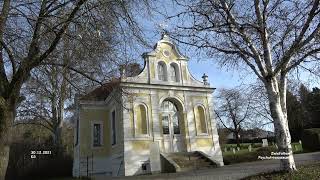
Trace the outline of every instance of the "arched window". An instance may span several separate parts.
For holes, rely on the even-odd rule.
[[[179,113],[177,107],[174,103],[168,100],[166,100],[161,104],[162,122],[163,134],[170,134],[170,130],[172,134],[180,134],[180,130]],[[169,124],[172,123],[172,125]],[[171,126],[171,131],[170,129]]]
[[[170,66],[170,80],[175,82],[179,82],[179,78],[177,77],[179,77],[178,68],[176,64],[172,63]]]
[[[207,134],[206,122],[205,117],[205,112],[203,107],[201,106],[197,106],[195,109],[196,123],[197,133],[200,134]]]
[[[148,128],[147,113],[146,109],[144,105],[139,105],[135,107],[135,115],[136,119],[135,117],[136,123],[136,134],[148,134]]]
[[[167,79],[167,71],[166,66],[164,62],[159,62],[158,65],[158,79],[162,81],[166,81]]]

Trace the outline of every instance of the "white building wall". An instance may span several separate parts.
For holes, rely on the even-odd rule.
[[[212,147],[202,148],[197,148],[197,149],[202,151],[208,155],[210,159],[211,159],[217,163],[218,165],[222,166],[224,165],[223,160],[223,158],[219,142],[219,137],[217,129],[216,121],[214,111],[213,95],[211,94],[207,94],[207,105],[206,103],[207,111],[207,118],[209,122],[210,127],[208,129],[211,133],[210,138],[212,138],[213,145]]]
[[[121,133],[120,141],[122,147],[120,151],[114,152],[112,156],[98,159],[92,159],[95,163],[92,167],[96,167],[97,171],[92,173],[106,172],[113,176],[123,175],[127,176],[148,173],[150,173],[150,168],[143,172],[141,164],[148,163],[150,154],[149,149],[137,151],[133,148],[132,141],[151,141],[159,142],[160,150],[164,149],[163,145],[162,129],[159,116],[161,101],[168,97],[178,99],[184,108],[183,113],[186,118],[184,120],[187,126],[185,139],[187,145],[187,151],[201,151],[207,154],[209,157],[220,165],[223,165],[222,153],[221,153],[216,126],[216,121],[214,117],[212,93],[213,89],[194,78],[189,72],[187,65],[187,58],[179,54],[173,43],[164,38],[158,42],[155,50],[144,55],[146,65],[143,71],[137,77],[122,77],[120,87],[125,89],[128,94],[123,94],[120,98],[122,103],[118,108],[120,111],[120,117],[119,122],[121,125]],[[157,63],[162,59],[156,59],[156,54],[161,52],[160,43],[164,43],[171,44],[176,52],[180,57],[173,62],[178,63],[180,80],[179,82],[165,81],[159,81],[157,78]],[[149,137],[137,137],[135,134],[134,121],[132,126],[131,121],[134,105],[136,103],[144,103],[148,106],[149,132]],[[196,130],[194,107],[200,103],[206,110],[206,115],[208,135],[197,135]],[[198,147],[197,142],[198,138],[208,138],[212,140],[212,146],[202,147]],[[130,93],[142,93],[150,95],[144,96],[130,97]],[[155,72],[155,78],[151,78],[151,65]],[[205,101],[201,101],[195,100],[195,96],[200,97],[204,97]],[[182,92],[183,97],[176,97],[177,91]],[[74,164],[80,164],[80,158],[75,158]],[[171,62],[166,64],[168,71]],[[112,105],[110,97],[107,104]],[[167,91],[167,94],[163,93],[163,89]],[[74,166],[74,172],[78,169]],[[75,149],[75,157],[77,153]],[[81,173],[77,175],[83,175]]]
[[[160,123],[161,119],[159,119],[159,110],[160,112],[159,101],[160,101],[159,96],[156,90],[151,90],[150,93],[151,106],[152,116],[152,129],[153,133],[154,141],[159,142],[160,149],[163,149],[161,141],[163,140],[163,139],[161,135],[161,128]]]
[[[133,151],[131,140],[127,140],[129,141],[125,141],[124,161],[125,175],[126,176],[130,176],[134,175],[150,173],[149,162],[149,157],[150,153],[149,150],[147,150]],[[142,164],[144,164],[145,162],[148,166],[147,170],[145,172],[142,168]]]
[[[90,176],[88,177],[105,176],[124,176],[124,170],[123,147],[123,133],[122,129],[117,129],[117,144],[114,146],[112,148],[110,143],[111,155],[102,156],[100,155],[98,156],[93,153],[85,156],[81,156],[80,148],[81,144],[80,145],[82,135],[81,134],[81,126],[83,125],[81,120],[87,120],[79,118],[79,135],[78,144],[74,148],[73,174],[74,177],[85,177]],[[119,102],[112,98],[111,98],[103,105],[108,104],[108,105],[105,109],[111,110],[116,109],[116,117],[117,127],[123,127],[123,116],[121,112],[123,106]],[[100,109],[102,104],[94,105],[94,102],[91,102],[90,109]],[[79,108],[77,114],[80,114],[80,111],[87,107],[84,103],[83,108]],[[102,130],[107,133],[111,133],[111,129],[106,129],[106,128]],[[107,118],[110,120],[111,122],[111,118]],[[104,146],[108,146],[106,143]],[[108,127],[111,128],[111,126]]]

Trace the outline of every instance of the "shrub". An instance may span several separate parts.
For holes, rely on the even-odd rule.
[[[248,148],[250,144],[240,144],[240,148],[243,149],[248,149]]]
[[[314,128],[312,129],[304,129],[302,136],[302,146],[304,150],[309,151],[315,151],[320,150],[320,128]]]
[[[72,170],[72,165],[73,161],[71,156],[66,153],[61,147],[56,147],[50,142],[43,142],[33,141],[28,138],[18,142],[12,143],[10,150],[10,155],[7,173],[6,178],[7,180],[24,179],[24,180],[31,179],[33,180],[37,178],[40,179],[44,179],[44,177],[56,177],[71,176]],[[51,155],[36,155],[35,159],[31,159],[31,151],[51,151]]]
[[[236,163],[245,162],[256,161],[257,159],[256,153],[252,152],[250,153],[235,154],[225,155],[223,158],[224,164],[227,165]]]
[[[256,150],[257,154],[261,156],[270,156],[272,151],[273,152],[279,151],[274,147],[270,146],[268,147],[262,147]]]
[[[267,139],[269,143],[274,142],[275,142],[275,137],[264,137],[266,138],[262,138],[246,139],[244,138],[240,139],[240,143],[262,143],[262,139]],[[227,144],[236,144],[236,140],[234,139],[229,139],[227,142]]]
[[[66,176],[68,177],[72,176],[72,170],[73,160],[70,156],[62,154],[59,154],[54,156],[54,158],[46,159],[43,160],[38,163],[38,165],[34,165],[24,176],[26,177],[30,177],[30,179],[34,179],[34,177],[38,177],[39,179],[43,178],[58,177],[62,177]]]
[[[258,148],[262,146],[262,143],[253,143],[251,144],[252,148]]]

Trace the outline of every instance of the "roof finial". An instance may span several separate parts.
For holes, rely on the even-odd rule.
[[[126,65],[125,64],[121,64],[120,66],[119,64],[120,77],[121,79],[125,79],[126,75],[126,66],[125,68]]]
[[[164,30],[162,33],[161,37],[161,41],[162,40],[170,41],[170,39],[168,31]]]
[[[161,35],[161,39],[165,40],[169,40],[169,34],[167,29],[168,27],[167,21],[165,19],[164,21],[158,24],[158,25],[160,29]]]
[[[208,76],[204,73],[202,77],[204,85],[209,85],[208,78]]]

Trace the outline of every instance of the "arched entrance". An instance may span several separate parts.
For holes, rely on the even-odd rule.
[[[164,151],[167,152],[177,152],[186,151],[186,148],[184,134],[183,129],[182,108],[178,106],[177,107],[177,103],[169,99],[167,99],[162,102],[161,107],[161,112],[162,130],[164,146]]]

